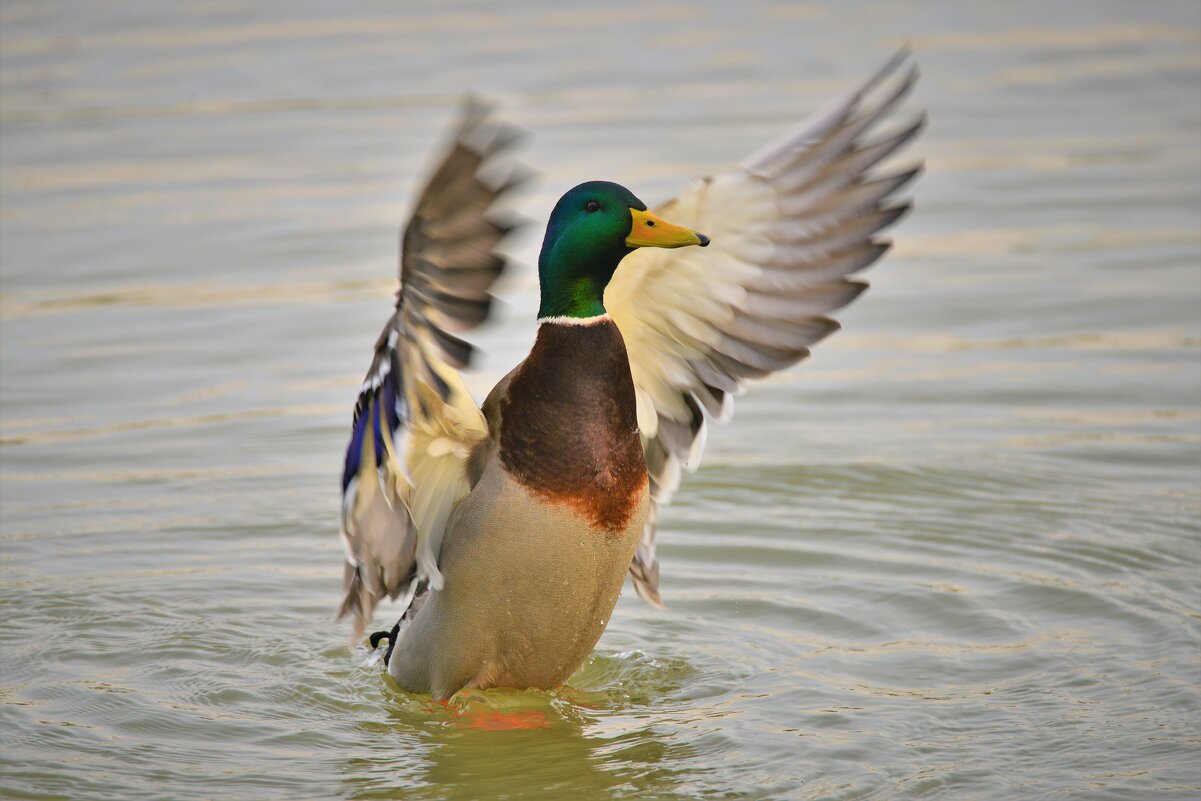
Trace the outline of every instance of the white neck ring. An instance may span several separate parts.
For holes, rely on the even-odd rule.
[[[589,326],[604,322],[611,319],[607,312],[602,314],[584,318],[565,316],[556,316],[542,317],[538,319],[539,325],[550,323],[548,324],[575,326]]]

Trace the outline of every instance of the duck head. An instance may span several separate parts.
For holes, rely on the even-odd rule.
[[[586,318],[604,314],[603,296],[605,288],[623,257],[641,247],[679,248],[692,245],[707,246],[710,242],[706,236],[666,221],[649,212],[645,204],[624,187],[612,182],[593,181],[578,185],[562,196],[551,213],[539,259],[541,295],[539,318],[560,317]]]

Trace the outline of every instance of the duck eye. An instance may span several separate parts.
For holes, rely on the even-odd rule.
[[[597,201],[593,200],[589,200],[586,204],[585,208],[589,212],[594,212],[599,211],[600,205]]]

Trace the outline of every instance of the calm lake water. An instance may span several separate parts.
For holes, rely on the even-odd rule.
[[[1197,798],[1201,784],[1201,8],[1195,3],[819,3],[387,4],[184,2],[62,3],[5,1],[0,12],[0,632],[0,796],[61,799],[1154,799]],[[352,404],[394,287],[397,225],[468,88],[498,100],[506,117],[532,132],[524,157],[543,174],[519,203],[538,222],[565,188],[588,178],[618,179],[650,202],[741,156],[866,75],[908,38],[925,75],[910,106],[930,110],[916,213],[898,228],[896,252],[872,271],[873,285],[809,362],[752,388],[662,519],[663,613],[625,595],[595,653],[563,693],[490,692],[451,712],[398,690],[331,618],[339,597],[338,479]],[[501,315],[476,337],[488,354],[471,385],[482,394],[531,344],[537,285],[528,265],[506,278]],[[489,730],[498,709],[545,725],[523,730]],[[511,245],[526,266],[535,260],[538,223]]]

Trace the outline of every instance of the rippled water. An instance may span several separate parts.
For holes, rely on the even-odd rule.
[[[537,5],[489,15],[487,4],[354,6],[207,2],[74,4],[5,2],[0,14],[0,536],[2,796],[69,799],[573,798],[1195,798],[1201,789],[1201,48],[1201,13],[1195,3],[866,4]],[[648,199],[667,196],[691,176],[731,161],[863,76],[908,37],[925,72],[914,103],[931,112],[917,213],[899,228],[896,252],[872,273],[874,285],[810,362],[753,388],[730,426],[712,433],[704,464],[663,517],[664,613],[624,596],[593,657],[561,693],[479,693],[448,710],[397,690],[331,619],[340,592],[337,477],[354,395],[392,291],[397,223],[465,88],[484,91],[533,134],[525,155],[544,175],[521,205],[537,221],[563,189],[585,178],[617,178]],[[507,309],[480,337],[490,357],[472,382],[481,393],[522,356],[532,338],[535,284],[528,267],[506,282]],[[512,246],[530,264],[538,226]]]

